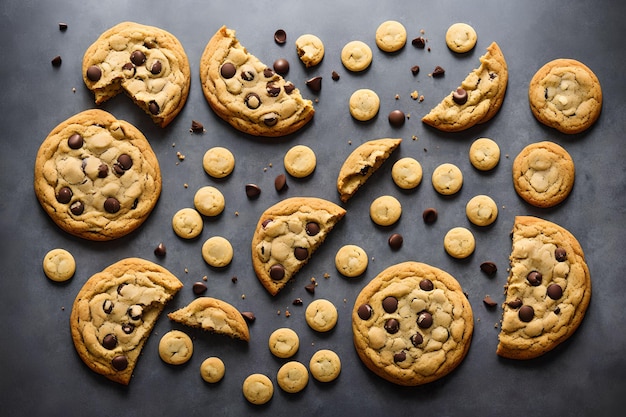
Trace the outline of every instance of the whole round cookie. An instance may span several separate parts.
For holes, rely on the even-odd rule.
[[[380,106],[380,100],[378,95],[371,89],[359,89],[352,94],[349,100],[349,110],[352,117],[360,121],[368,121],[375,117],[379,110]]]
[[[274,390],[272,380],[265,375],[259,373],[248,376],[244,381],[242,388],[244,397],[251,403],[257,405],[261,405],[267,403],[272,398]]]
[[[339,356],[334,351],[327,349],[322,349],[315,352],[312,356],[309,363],[309,368],[312,376],[319,382],[330,382],[336,379],[339,375],[341,371],[341,362]]]
[[[75,260],[71,253],[65,249],[57,248],[49,251],[45,256],[43,262],[43,269],[46,276],[53,281],[60,282],[66,281],[74,275],[76,268]]]
[[[320,38],[311,34],[304,34],[297,38],[295,42],[296,47],[296,51],[302,63],[304,63],[307,68],[318,65],[322,61],[325,52],[324,45]]]
[[[461,170],[456,165],[449,163],[443,163],[434,169],[431,179],[434,188],[439,194],[446,195],[452,195],[456,193],[461,189],[463,182],[463,175]]]
[[[475,249],[475,239],[472,233],[469,229],[462,227],[454,227],[448,231],[444,237],[444,250],[451,256],[458,259],[464,259],[471,255]]]
[[[470,51],[476,45],[477,39],[477,35],[474,29],[469,25],[465,23],[455,23],[449,27],[446,33],[445,40],[448,48],[454,52],[463,53]]]
[[[214,178],[223,178],[229,175],[234,170],[235,164],[235,159],[233,154],[227,148],[221,147],[213,147],[206,151],[203,157],[203,168],[207,174]]]
[[[119,238],[138,228],[147,218],[155,206],[161,191],[161,174],[158,160],[145,136],[131,124],[101,110],[94,109],[82,112],[66,120],[53,129],[40,146],[35,160],[34,175],[34,189],[40,204],[56,224],[68,233],[90,240],[101,241]]]
[[[158,348],[160,358],[166,363],[173,365],[180,365],[189,361],[193,354],[193,343],[190,337],[184,332],[177,330],[171,330],[163,335],[160,340]]]
[[[200,235],[203,229],[203,220],[200,214],[194,208],[183,208],[175,213],[172,219],[172,227],[176,235],[185,239],[192,239]]]
[[[220,381],[224,377],[225,373],[225,367],[224,363],[220,358],[216,357],[209,357],[203,361],[200,367],[200,373],[203,380],[209,383],[216,383]]]
[[[595,123],[601,112],[603,97],[599,80],[589,67],[578,61],[571,59],[556,59],[547,63],[536,72],[529,83],[529,101],[531,110],[536,119],[546,125],[554,128],[563,133],[570,134],[579,133],[587,129]]]
[[[394,197],[389,195],[385,195],[375,199],[370,206],[370,217],[373,222],[381,226],[390,226],[398,221],[402,213],[401,203]]]
[[[279,358],[289,358],[296,354],[299,348],[299,338],[296,332],[289,328],[279,328],[271,333],[268,343],[270,352],[275,356]]]
[[[284,166],[286,171],[292,176],[296,178],[303,178],[312,174],[316,167],[316,156],[314,152],[310,147],[303,145],[295,145],[287,151],[284,157]]]
[[[473,332],[473,315],[471,306],[461,287],[454,277],[442,270],[426,264],[415,262],[406,262],[387,267],[363,288],[356,299],[352,313],[353,340],[357,353],[365,366],[379,376],[398,385],[413,386],[432,382],[452,372],[464,359],[469,349]]]
[[[232,260],[234,253],[232,246],[226,238],[219,236],[213,236],[206,240],[202,247],[202,257],[208,265],[215,267],[226,267]]]
[[[555,206],[567,198],[573,188],[575,177],[575,168],[573,160],[567,151],[556,143],[548,141],[543,141],[528,145],[517,155],[513,163],[512,172],[514,188],[519,196],[533,206],[545,208]]]
[[[469,159],[471,164],[477,169],[483,171],[487,171],[493,169],[499,163],[500,155],[500,150],[498,144],[490,138],[478,138],[471,144],[469,151]]]
[[[406,43],[407,37],[407,33],[405,28],[399,21],[388,20],[379,25],[376,31],[375,37],[377,46],[383,51],[388,52],[395,52],[403,48]]]
[[[308,325],[314,330],[320,332],[327,332],[334,328],[338,319],[338,313],[336,308],[333,303],[325,299],[316,299],[308,305],[305,311],[305,318]]]
[[[296,393],[302,391],[308,383],[309,375],[307,368],[302,363],[295,361],[290,361],[281,366],[277,374],[277,382],[280,388],[289,393]]]
[[[225,200],[223,195],[217,188],[210,186],[204,186],[197,190],[194,196],[194,205],[197,211],[203,215],[208,216],[217,216],[224,210],[225,204]]]
[[[365,43],[361,41],[355,40],[347,43],[343,48],[341,52],[341,60],[344,67],[350,71],[359,72],[368,68],[372,61],[373,56],[371,48]]]
[[[418,186],[421,182],[423,173],[421,164],[413,158],[407,157],[400,159],[394,163],[391,173],[394,183],[399,187],[403,189],[412,189]]]
[[[367,269],[368,263],[368,257],[365,251],[360,247],[356,245],[345,245],[339,249],[335,257],[335,265],[337,270],[343,275],[350,278],[359,276]]]
[[[466,206],[466,215],[470,221],[472,223],[478,226],[486,226],[492,224],[496,219],[498,215],[498,209],[497,205],[493,199],[486,195],[477,195],[468,202]]]

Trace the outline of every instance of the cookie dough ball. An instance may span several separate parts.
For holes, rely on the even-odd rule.
[[[455,23],[448,28],[445,38],[448,48],[454,52],[463,53],[470,51],[476,45],[477,39],[477,35],[474,29],[469,25],[465,23]]]
[[[308,325],[314,330],[320,332],[327,332],[334,328],[338,319],[338,313],[336,307],[329,300],[323,299],[317,299],[310,303],[305,312],[305,318]]]
[[[223,377],[225,373],[225,366],[223,362],[220,358],[216,357],[209,357],[203,361],[200,367],[200,373],[203,380],[209,383],[216,383],[220,381]]]
[[[234,170],[235,164],[235,159],[233,154],[227,149],[223,147],[214,147],[206,151],[203,158],[203,168],[207,174],[214,178],[223,178],[229,175]]]
[[[75,260],[71,253],[63,249],[58,248],[50,251],[45,255],[43,262],[43,269],[46,276],[52,281],[61,282],[69,280],[74,275],[76,268]]]
[[[210,186],[206,186],[199,189],[194,196],[194,205],[197,211],[206,216],[217,216],[224,210],[225,204],[224,196],[217,188]]]
[[[336,379],[339,375],[341,371],[341,362],[339,357],[333,350],[323,349],[318,351],[312,356],[309,364],[309,368],[313,377],[320,382],[330,382]]]
[[[365,251],[361,247],[354,245],[344,245],[337,253],[335,259],[335,265],[337,270],[343,275],[347,277],[356,277],[362,274],[366,269],[368,265],[368,257]]]
[[[271,353],[275,356],[281,358],[288,358],[293,356],[299,350],[299,338],[296,332],[289,328],[279,328],[272,333],[269,338],[269,348]]]
[[[190,337],[184,332],[177,330],[171,330],[161,337],[158,348],[160,358],[165,362],[172,365],[180,365],[185,363],[191,359],[193,352],[193,343]]]
[[[421,182],[423,173],[421,164],[413,158],[406,157],[399,160],[393,165],[391,173],[394,183],[399,187],[403,189],[412,189],[418,186]]]
[[[229,241],[223,237],[219,236],[215,236],[206,240],[202,247],[202,257],[208,265],[215,267],[225,267],[232,261],[233,255],[233,248]]]
[[[322,60],[325,52],[323,42],[317,36],[310,34],[303,34],[295,42],[297,53],[300,59],[305,65],[308,68],[318,65]]]
[[[491,224],[496,220],[498,213],[497,205],[493,199],[486,195],[477,195],[468,202],[466,206],[466,214],[470,222],[478,226],[486,226]]]
[[[463,182],[463,176],[461,170],[456,165],[449,163],[440,164],[433,172],[432,177],[432,183],[435,190],[442,195],[452,195],[456,193],[461,189]]]
[[[307,368],[302,363],[295,361],[290,361],[281,366],[277,374],[277,382],[280,388],[289,393],[296,393],[302,391],[306,386],[308,384],[309,376]]]
[[[393,196],[386,195],[377,198],[370,204],[370,216],[373,222],[381,226],[389,226],[397,222],[401,216],[402,210],[401,203]]]
[[[376,30],[376,44],[382,51],[389,52],[395,52],[404,47],[407,37],[407,33],[405,27],[398,21],[389,20],[382,23]]]
[[[469,152],[469,159],[471,164],[477,169],[483,171],[487,171],[493,169],[499,163],[500,155],[500,150],[498,144],[490,138],[479,138],[474,141],[471,146]]]
[[[371,63],[373,55],[370,47],[365,43],[361,41],[351,41],[344,46],[341,53],[341,60],[344,67],[350,71],[357,72],[367,69]]]
[[[444,250],[451,256],[458,259],[463,259],[468,257],[474,252],[475,246],[475,240],[471,231],[463,227],[455,227],[448,231],[444,238]]]
[[[312,174],[316,167],[316,156],[313,150],[305,145],[296,145],[288,150],[284,157],[284,166],[286,171],[292,176],[296,178],[303,178]]]
[[[203,220],[200,214],[194,208],[183,208],[173,215],[172,226],[175,233],[178,236],[185,239],[192,239],[200,235],[203,229]]]
[[[349,100],[349,110],[352,117],[360,121],[368,121],[375,117],[379,110],[380,106],[380,100],[378,95],[373,90],[367,89],[359,89],[352,94]]]
[[[246,400],[255,405],[261,405],[267,403],[272,398],[274,390],[273,384],[269,377],[265,375],[257,373],[249,376],[243,381],[242,391]]]

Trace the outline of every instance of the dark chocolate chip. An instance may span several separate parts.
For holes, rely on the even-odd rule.
[[[127,170],[131,168],[133,164],[133,160],[132,159],[128,154],[122,154],[118,157],[117,162],[123,170]]]
[[[105,178],[108,174],[109,168],[107,164],[101,163],[98,168],[98,178]]]
[[[436,78],[444,76],[445,72],[445,70],[440,66],[436,66],[432,73],[432,76]]]
[[[275,179],[274,183],[276,191],[278,192],[282,192],[286,190],[288,188],[286,180],[286,175],[284,174],[279,174]]]
[[[118,371],[122,371],[126,369],[128,365],[128,359],[123,355],[118,355],[113,358],[111,363],[113,367],[114,368]]]
[[[131,53],[130,59],[133,64],[137,66],[140,66],[144,64],[146,60],[146,56],[143,52],[139,50],[136,50]]]
[[[314,222],[308,222],[305,228],[307,235],[312,236],[313,236],[317,235],[320,231],[320,227],[318,223]]]
[[[555,259],[559,262],[564,262],[567,258],[567,253],[565,249],[561,247],[559,247],[555,249]]]
[[[127,311],[128,316],[133,320],[140,320],[142,317],[143,312],[143,308],[142,306],[138,304],[134,304],[129,307]]]
[[[388,242],[389,246],[394,250],[398,250],[402,247],[403,241],[403,237],[402,235],[398,233],[394,233],[389,237]]]
[[[201,122],[194,120],[192,120],[191,129],[190,127],[191,132],[196,133],[203,133],[205,130],[203,125]]]
[[[271,97],[276,97],[280,94],[281,90],[280,86],[278,85],[276,81],[268,81],[266,85],[266,90],[267,94]]]
[[[233,276],[231,279],[231,281],[233,284],[237,283],[238,279],[237,276]]]
[[[61,56],[55,56],[51,61],[52,66],[57,67],[58,67],[62,64],[62,60]]]
[[[425,278],[420,281],[419,286],[423,291],[431,291],[434,289],[434,285],[432,281],[429,279],[428,279]]]
[[[119,163],[115,163],[113,166],[113,170],[115,171],[116,175],[120,176],[124,174],[125,172],[124,170]]]
[[[122,70],[125,74],[129,78],[134,76],[136,73],[136,69],[135,65],[131,62],[128,62],[122,66]]]
[[[266,67],[263,73],[265,78],[270,78],[274,77],[275,73],[274,70],[268,67]]]
[[[284,88],[285,93],[289,95],[290,94],[294,91],[296,87],[295,86],[291,81],[287,81],[284,86],[283,88]]]
[[[245,81],[253,81],[255,77],[256,73],[252,67],[247,67],[243,69],[242,70],[240,76]]]
[[[232,78],[236,73],[236,69],[235,65],[229,62],[228,62],[224,64],[223,64],[220,70],[220,73],[223,78],[228,79]]]
[[[205,283],[198,281],[194,283],[192,287],[192,290],[195,295],[199,295],[205,293],[207,290],[208,289]]]
[[[292,304],[298,306],[304,305],[303,304],[303,300],[301,298],[297,298],[293,300]]]
[[[483,302],[487,307],[492,308],[496,306],[497,306],[497,302],[491,298],[492,297],[488,295],[484,297]]]
[[[372,315],[373,311],[372,307],[368,304],[363,304],[358,307],[357,312],[358,316],[363,320],[368,320]]]
[[[428,328],[433,325],[433,320],[432,316],[429,312],[425,311],[422,311],[422,312],[418,314],[417,321],[417,325],[421,328]]]
[[[396,311],[397,310],[398,302],[397,298],[393,296],[388,296],[383,299],[382,304],[384,310],[388,313],[392,313]]]
[[[423,336],[419,333],[417,333],[410,337],[410,339],[412,344],[416,347],[422,344],[423,342]]]
[[[340,75],[335,71],[332,71],[331,76],[332,80],[337,81],[340,79]]]
[[[159,257],[162,257],[166,255],[166,247],[163,242],[162,242],[158,244],[158,245],[154,250],[154,254]]]
[[[411,42],[414,47],[422,49],[425,47],[425,39],[422,37],[416,37],[418,38],[414,38]]]
[[[274,71],[279,74],[281,75],[285,75],[289,72],[290,66],[289,62],[285,59],[283,58],[279,58],[274,62],[273,67]]]
[[[115,198],[113,197],[109,197],[105,200],[104,204],[104,208],[107,212],[112,214],[116,213],[120,210],[121,206],[119,201]]]
[[[247,107],[254,110],[258,108],[261,104],[262,103],[260,97],[257,93],[253,92],[249,92],[244,99],[244,102]]]
[[[270,219],[265,219],[261,224],[263,228],[264,229],[265,229],[267,225],[271,223],[274,220]]]
[[[542,282],[542,275],[540,272],[536,271],[532,271],[527,275],[527,279],[531,286],[539,286]]]
[[[423,213],[423,219],[425,223],[430,224],[436,222],[438,215],[437,210],[433,208],[427,208]]]
[[[73,194],[72,190],[68,187],[62,187],[59,191],[56,197],[57,201],[62,204],[66,204],[70,202],[73,195]]]
[[[304,287],[306,291],[310,293],[310,294],[314,294],[315,293],[315,289],[316,287],[315,283],[311,283],[309,284],[308,284]]]
[[[466,103],[468,99],[468,95],[466,91],[462,88],[458,87],[457,90],[452,93],[452,97],[454,102],[457,104],[462,105]]]
[[[135,326],[134,325],[130,323],[125,323],[127,324],[122,325],[122,331],[126,334],[131,334],[134,330]]]
[[[513,309],[515,309],[520,308],[523,304],[522,299],[521,301],[518,297],[517,299],[507,302],[507,306]]]
[[[88,68],[86,72],[86,75],[89,80],[93,82],[97,82],[101,77],[102,73],[101,69],[97,66],[93,65]]]
[[[68,146],[72,149],[78,149],[82,147],[84,143],[84,139],[83,139],[82,135],[81,135],[77,133],[73,133],[68,139]]]
[[[548,286],[547,290],[547,294],[551,299],[556,300],[560,299],[562,297],[563,291],[561,287],[557,284],[552,283]]]
[[[286,43],[287,37],[286,31],[282,29],[278,29],[274,34],[274,39],[277,44],[282,44]]]
[[[84,211],[84,204],[80,201],[76,201],[70,205],[70,211],[75,215],[81,215]]]
[[[117,345],[117,337],[113,334],[108,334],[103,338],[102,343],[102,345],[105,349],[110,350],[114,349]]]
[[[395,363],[399,362],[402,362],[406,360],[406,352],[402,351],[401,352],[395,353],[393,358]]]
[[[314,92],[318,92],[321,91],[322,85],[322,77],[320,76],[316,76],[306,81],[305,83],[309,89]]]
[[[560,307],[558,306],[554,309],[554,313],[558,315],[559,313],[560,315]]]
[[[150,72],[154,75],[158,75],[162,70],[162,64],[161,62],[157,60],[152,65],[150,69]]]
[[[278,116],[274,113],[270,113],[263,118],[263,122],[266,126],[271,127],[277,124],[278,120]]]
[[[270,267],[269,273],[270,277],[274,280],[280,280],[284,278],[285,274],[285,270],[283,266],[279,264],[275,264]]]
[[[529,322],[533,319],[534,315],[534,311],[533,307],[526,305],[524,305],[519,309],[518,313],[519,319],[524,322]]]
[[[113,303],[109,300],[105,300],[102,306],[103,310],[106,314],[110,314],[112,312],[113,308]]]
[[[405,121],[405,114],[401,110],[395,110],[391,111],[388,116],[388,120],[391,125],[395,127],[400,127],[404,125]]]
[[[148,108],[151,114],[154,115],[158,115],[160,112],[160,108],[156,101],[150,101]]]
[[[66,31],[68,27],[68,24],[66,23],[59,23],[59,30],[62,31]]]
[[[258,198],[261,193],[261,191],[260,187],[255,184],[249,183],[251,184],[246,184],[245,189],[246,194],[248,198],[253,199],[254,199]]]
[[[306,260],[309,254],[307,249],[306,248],[298,247],[294,249],[294,255],[296,259],[301,261]]]
[[[390,318],[385,322],[384,327],[387,332],[391,334],[394,334],[398,332],[400,328],[400,324],[398,320],[393,318]]]
[[[420,67],[417,65],[415,65],[411,67],[411,73],[415,76],[419,73]]]
[[[241,314],[245,320],[249,323],[255,322],[256,318],[253,312],[247,311],[243,311],[245,312],[241,312]]]
[[[486,262],[481,263],[480,267],[481,271],[485,273],[490,276],[494,275],[497,271],[497,267],[495,263],[490,261],[486,261]]]

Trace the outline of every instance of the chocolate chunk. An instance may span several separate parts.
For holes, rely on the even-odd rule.
[[[84,143],[84,139],[83,139],[82,135],[81,135],[77,133],[73,133],[68,139],[68,146],[72,149],[78,149],[82,147]]]
[[[241,312],[241,314],[245,320],[249,323],[255,322],[256,318],[253,312],[247,311],[243,311],[245,312]]]
[[[84,211],[84,204],[80,201],[76,201],[70,205],[70,211],[75,215],[81,215]]]
[[[104,204],[104,208],[107,212],[112,214],[116,213],[120,210],[121,206],[119,201],[115,198],[113,197],[109,197],[105,200]]]
[[[244,99],[244,103],[248,108],[253,109],[253,110],[258,108],[261,104],[262,103],[260,97],[257,93],[253,92],[249,92]]]
[[[285,75],[289,72],[290,66],[289,62],[285,59],[283,58],[279,58],[274,62],[273,67],[274,71],[279,74],[281,75]]]
[[[55,56],[51,61],[52,66],[57,67],[58,67],[62,64],[62,60],[61,56]]]
[[[109,168],[107,164],[101,163],[98,168],[98,178],[105,178],[108,174]]]
[[[393,318],[390,318],[385,322],[384,327],[387,332],[391,334],[394,334],[398,332],[400,328],[400,324],[398,320]]]
[[[552,283],[548,286],[547,290],[547,294],[551,299],[556,300],[560,299],[562,297],[563,291],[561,287],[557,284]]]
[[[158,245],[154,250],[154,254],[159,257],[164,257],[166,254],[166,247],[163,242],[162,242],[158,244]]]
[[[411,67],[411,73],[415,76],[419,73],[420,67],[417,65],[415,65]]]
[[[113,170],[115,171],[116,175],[120,176],[124,174],[125,172],[124,170],[119,163],[115,163],[113,166]]]
[[[118,355],[113,358],[111,363],[113,367],[114,368],[118,371],[122,371],[126,369],[128,365],[128,359],[123,355]]]
[[[68,28],[68,24],[66,23],[59,23],[59,30],[62,31],[66,31]]]
[[[161,62],[157,60],[152,65],[150,69],[150,72],[154,75],[158,75],[162,70],[162,64]]]
[[[160,112],[160,108],[156,101],[151,101],[148,106],[148,109],[152,115],[158,115]]]
[[[523,305],[519,310],[518,312],[518,316],[521,321],[525,322],[529,322],[533,319],[534,315],[534,311],[533,307],[527,305]]]
[[[497,306],[497,302],[494,300],[488,295],[484,297],[483,302],[487,307],[492,308],[496,306]]]
[[[357,312],[358,316],[363,320],[368,320],[372,315],[373,311],[372,307],[368,304],[363,304],[358,307]]]
[[[402,361],[406,360],[406,352],[402,351],[401,352],[395,353],[393,358],[395,363],[399,362],[404,362]]]
[[[403,237],[402,235],[398,233],[394,233],[389,237],[388,242],[389,246],[394,250],[399,250],[401,247],[403,243]]]
[[[59,191],[56,197],[57,201],[62,204],[66,204],[70,202],[73,195],[73,194],[72,190],[68,187],[62,187]]]
[[[248,67],[242,69],[240,76],[245,81],[253,81],[255,77],[256,73],[253,68],[248,66]]]
[[[418,326],[421,328],[428,328],[433,325],[433,320],[432,316],[429,312],[425,311],[422,311],[422,312],[418,314],[417,321]]]
[[[452,97],[454,102],[457,104],[462,105],[466,103],[468,98],[468,95],[465,89],[459,87],[457,90],[452,93]]]
[[[311,283],[309,284],[308,284],[304,287],[306,291],[310,293],[310,294],[314,294],[315,293],[315,289],[316,287],[315,283]]]
[[[486,261],[486,262],[481,263],[480,267],[481,271],[485,273],[490,276],[494,275],[497,271],[497,267],[495,263],[490,261]]]
[[[318,223],[314,222],[308,222],[305,228],[307,235],[312,236],[313,236],[317,235],[320,231],[320,227]]]
[[[274,113],[269,113],[264,117],[263,121],[266,126],[271,127],[277,124],[278,120],[278,116]]]
[[[275,264],[270,267],[269,273],[270,277],[274,280],[280,280],[284,278],[285,274],[285,270],[283,266],[279,264]]]
[[[192,290],[195,295],[199,295],[204,293],[206,292],[208,288],[207,287],[203,282],[198,281],[194,283],[192,287]]]
[[[532,271],[527,275],[527,279],[531,286],[539,286],[542,282],[542,275],[540,272],[536,271]]]
[[[397,298],[393,296],[388,296],[383,299],[382,304],[384,310],[388,313],[392,313],[396,311],[397,310],[398,302]]]
[[[301,298],[297,298],[293,300],[292,304],[298,306],[304,305],[303,304],[303,300]]]
[[[267,94],[271,97],[276,97],[280,94],[281,90],[280,86],[278,85],[276,81],[269,81],[266,85],[266,90]]]
[[[395,110],[391,111],[388,116],[388,120],[391,125],[395,127],[400,127],[404,125],[405,121],[405,114],[401,110]]]
[[[102,345],[105,349],[110,350],[114,349],[117,345],[118,341],[117,342],[117,337],[113,334],[108,334],[103,338]]]
[[[507,302],[507,306],[513,309],[516,309],[521,307],[523,303],[518,297],[517,299]]]
[[[127,154],[122,154],[118,157],[117,162],[117,164],[124,170],[128,170],[132,167],[133,163],[133,161],[131,157]]]
[[[191,129],[190,127],[191,132],[196,133],[203,133],[205,130],[203,125],[201,122],[194,120],[192,120]]]
[[[139,66],[143,65],[144,64],[146,60],[146,56],[143,52],[139,50],[136,50],[131,53],[130,60],[134,65]]]
[[[220,70],[220,73],[223,78],[228,79],[232,78],[236,73],[236,69],[235,65],[229,62],[228,62],[224,64],[223,64]]]
[[[275,179],[274,183],[276,191],[278,192],[282,192],[286,190],[288,188],[286,180],[286,175],[284,174],[279,174]]]
[[[418,38],[414,38],[411,42],[414,47],[422,49],[425,47],[425,39],[422,37],[416,37]]]
[[[128,316],[133,320],[140,320],[142,317],[143,312],[143,308],[142,306],[138,304],[134,304],[129,307],[127,311]]]
[[[233,276],[231,279],[231,281],[233,284],[237,283],[238,279],[237,276]]]
[[[122,331],[126,334],[131,334],[134,330],[135,326],[134,325],[130,323],[125,323],[127,324],[122,325]]]
[[[289,95],[290,94],[294,91],[296,87],[295,86],[291,81],[287,81],[289,82],[286,82],[283,88],[284,88],[285,93]]]
[[[432,73],[432,76],[436,78],[444,76],[445,72],[445,70],[440,66],[436,66]]]
[[[425,223],[430,224],[436,222],[438,215],[437,210],[433,208],[427,208],[423,213],[423,219]]]
[[[103,310],[106,314],[110,314],[112,312],[113,308],[113,303],[109,300],[105,300],[102,306]]]
[[[274,39],[277,44],[282,44],[286,43],[287,37],[286,31],[282,29],[278,29],[274,34]]]
[[[322,85],[322,77],[320,76],[316,76],[306,81],[305,83],[313,92],[317,92],[321,91]]]
[[[306,248],[298,247],[294,249],[294,255],[296,259],[301,261],[306,260],[309,254],[307,249]]]
[[[249,183],[251,184],[246,184],[245,189],[246,194],[249,199],[254,199],[258,198],[261,193],[261,191],[260,187],[255,184]]]
[[[266,67],[263,73],[265,78],[270,78],[274,77],[275,73],[274,70],[268,67]]]
[[[416,347],[422,344],[423,342],[423,336],[419,333],[417,333],[410,337],[410,339],[412,344]]]
[[[127,77],[133,77],[136,73],[136,69],[135,65],[131,62],[128,62],[122,66],[122,70]]]
[[[566,259],[567,261],[567,253],[565,249],[561,247],[559,247],[555,249],[555,259],[559,262],[564,262]]]
[[[335,71],[332,71],[331,76],[332,80],[337,81],[340,79],[340,75]]]
[[[432,281],[429,279],[425,279],[427,278],[420,280],[419,287],[424,291],[431,291],[434,289],[434,285]]]
[[[93,82],[97,82],[101,77],[102,76],[102,72],[100,68],[94,65],[89,67],[86,72],[86,75],[89,80]]]
[[[270,219],[265,219],[261,224],[263,228],[264,229],[265,229],[267,225],[271,223],[274,220]]]

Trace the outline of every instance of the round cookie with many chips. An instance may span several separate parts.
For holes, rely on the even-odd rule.
[[[557,59],[547,63],[535,73],[529,84],[529,101],[531,110],[536,119],[546,125],[554,128],[563,133],[570,134],[580,133],[594,124],[599,117],[602,105],[602,92],[599,80],[589,67],[578,61],[571,59]]]
[[[419,262],[405,262],[391,266],[383,271],[362,289],[355,302],[352,314],[353,341],[357,352],[366,367],[382,378],[399,385],[414,386],[434,381],[453,371],[464,359],[469,349],[473,332],[473,315],[471,306],[457,280],[443,270]]]
[[[271,68],[263,63],[256,57],[248,52],[235,36],[235,31],[222,26],[207,44],[200,61],[200,78],[205,98],[217,115],[235,128],[251,135],[271,137],[283,136],[294,132],[306,125],[313,117],[315,111],[311,101],[303,98],[293,83],[284,79]]]
[[[54,128],[40,146],[35,160],[34,185],[36,196],[44,209],[57,225],[67,232],[85,239],[100,241],[115,239],[130,233],[142,224],[154,208],[161,191],[161,174],[157,158],[144,135],[130,123],[116,119],[112,114],[95,109],[85,111],[69,118]]]
[[[82,64],[83,79],[86,85],[95,95],[95,104],[101,104],[123,91],[161,127],[167,126],[182,109],[187,99],[190,85],[190,70],[187,56],[182,45],[174,35],[162,29],[131,22],[123,22],[104,32],[85,52]]]

